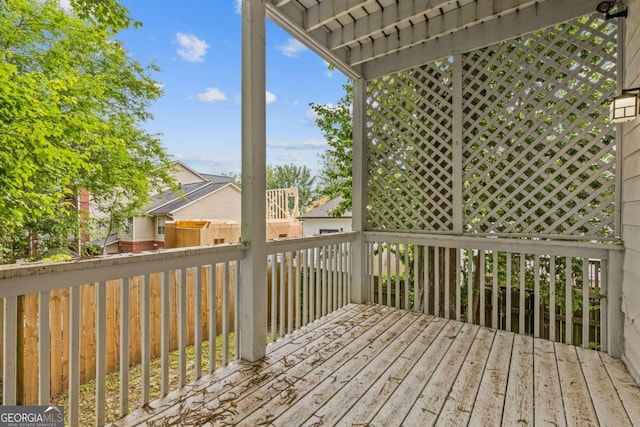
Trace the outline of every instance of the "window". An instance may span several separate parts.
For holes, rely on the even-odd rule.
[[[165,233],[165,223],[166,219],[164,218],[157,218],[156,222],[157,224],[157,234],[160,235],[164,235]]]
[[[341,230],[335,229],[320,229],[319,232],[319,234],[327,234],[336,233],[340,231]]]
[[[134,218],[132,217],[130,218],[128,218],[127,222],[124,226],[124,230],[123,230],[126,235],[131,236],[133,232],[133,230]]]

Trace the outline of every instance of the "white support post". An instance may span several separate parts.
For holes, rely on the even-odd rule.
[[[365,303],[369,294],[366,289],[367,283],[367,252],[363,233],[366,225],[367,157],[366,110],[367,82],[363,77],[354,81],[353,86],[353,168],[352,207],[352,230],[358,233],[353,244],[351,294],[351,303]]]
[[[3,323],[3,346],[2,350],[3,356],[3,363],[2,370],[3,374],[2,395],[2,404],[5,406],[11,406],[16,405],[17,399],[16,391],[17,377],[17,357],[18,337],[17,333],[18,313],[18,296],[4,298]]]
[[[248,245],[246,256],[241,262],[241,279],[239,297],[239,308],[240,358],[249,361],[255,361],[266,355],[267,303],[266,201],[266,111],[265,95],[266,87],[265,34],[266,0],[242,0],[242,190],[242,241]]]
[[[452,151],[453,173],[452,179],[453,201],[453,232],[460,235],[463,234],[463,151],[462,147],[463,135],[463,95],[462,84],[463,84],[462,71],[463,66],[462,62],[463,56],[459,53],[455,53],[453,57],[453,62],[452,109],[453,115]]]
[[[606,331],[605,335],[607,340],[606,345],[606,352],[613,357],[620,358],[624,351],[623,321],[622,302],[622,284],[623,280],[622,275],[624,259],[624,251],[610,250],[607,265],[602,265],[602,271],[605,275],[604,281],[606,301]]]

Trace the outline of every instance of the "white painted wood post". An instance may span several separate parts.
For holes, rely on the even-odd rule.
[[[620,358],[624,351],[623,321],[622,302],[622,285],[623,279],[622,275],[624,259],[624,252],[617,250],[610,250],[607,265],[602,267],[602,270],[605,274],[604,283],[606,287],[605,293],[606,297],[606,325],[607,353],[613,357]]]
[[[96,425],[101,426],[106,423],[106,365],[107,351],[106,347],[107,321],[107,285],[106,280],[95,284],[96,292],[95,296],[96,310]],[[143,388],[145,384],[143,380]]]
[[[12,296],[4,298],[3,325],[3,376],[2,392],[3,398],[2,403],[4,406],[15,405],[17,400],[16,394],[17,370],[17,346],[18,342],[17,331],[18,314],[17,305],[17,296]]]
[[[38,368],[39,374],[39,382],[38,405],[49,405],[50,401],[50,312],[49,303],[50,295],[50,291],[39,291],[38,316],[38,350],[39,364]]]
[[[241,262],[241,279],[239,297],[239,314],[240,358],[250,361],[258,360],[266,354],[267,304],[266,199],[266,126],[265,93],[266,89],[265,36],[266,0],[242,0],[242,7],[242,220],[241,241],[249,245],[245,257]]]
[[[452,87],[452,109],[453,113],[452,122],[452,159],[453,169],[452,174],[453,202],[453,232],[459,235],[463,235],[463,192],[464,188],[463,179],[463,151],[462,147],[463,137],[463,91],[462,87],[463,83],[463,63],[462,65],[463,56],[459,53],[453,54],[453,62],[452,66],[453,74],[452,78],[453,82]]]
[[[352,247],[352,270],[351,293],[351,303],[362,303],[367,302],[368,293],[366,289],[367,281],[367,252],[363,233],[366,225],[366,207],[367,175],[366,150],[367,145],[366,128],[366,110],[367,82],[363,77],[355,80],[353,84],[353,130],[352,134],[353,152],[352,223],[352,230],[358,233]]]

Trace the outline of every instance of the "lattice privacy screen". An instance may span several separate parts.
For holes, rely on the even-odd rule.
[[[452,228],[453,203],[451,132],[452,110],[450,88],[450,67],[448,63],[440,63],[383,79],[370,85],[369,146],[369,198],[371,202],[368,219],[379,228],[432,230]]]
[[[608,123],[608,101],[616,92],[616,25],[602,20],[601,15],[593,15],[462,55],[370,82],[368,97],[369,164],[368,225],[369,229],[444,231],[463,231],[469,233],[504,233],[535,236],[558,236],[577,235],[604,238],[614,235],[615,128]],[[461,73],[461,88],[453,85],[455,72]],[[463,210],[457,225],[454,219],[456,209]],[[459,141],[462,149],[454,150],[454,141]],[[453,126],[457,118],[461,126]]]

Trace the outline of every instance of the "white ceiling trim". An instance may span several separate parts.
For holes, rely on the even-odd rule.
[[[347,51],[332,51],[315,38],[310,37],[302,25],[303,19],[303,11],[299,9],[296,5],[291,3],[279,8],[270,3],[267,3],[267,16],[278,25],[310,49],[316,53],[339,70],[352,79],[356,79],[360,77],[359,70],[350,65],[346,55]]]
[[[267,16],[305,45],[352,79],[362,76],[369,78],[377,77],[448,56],[456,52],[465,52],[595,12],[596,0],[268,0],[267,5]]]
[[[435,37],[430,41],[380,57],[375,60],[362,64],[363,75],[368,79],[378,77],[446,57],[456,52],[466,52],[525,34],[543,28],[595,12],[593,0],[555,0],[541,3],[469,28],[463,31],[458,31],[442,36]]]
[[[427,15],[432,11],[455,2],[455,0],[418,0],[414,2],[399,2],[370,14],[364,17],[339,28],[333,31],[329,34],[329,40],[328,44],[331,49],[336,49],[347,45],[354,42],[358,42],[369,37],[373,37],[380,33],[393,30],[397,25],[401,25],[416,17],[416,10],[420,10],[423,16]]]
[[[426,20],[421,16],[421,22],[416,19],[411,26],[397,31],[386,37],[378,38],[362,44],[352,49],[350,57],[351,65],[356,65],[400,50],[409,48],[441,36],[450,34],[457,31],[463,31],[477,25],[484,24],[492,20],[513,15],[517,17],[519,13],[527,8],[538,9],[539,0],[477,0],[477,1],[441,14],[435,18]],[[509,31],[510,22],[501,21],[505,31]]]
[[[311,31],[320,27],[332,21],[348,14],[354,10],[359,9],[366,4],[370,0],[325,0],[318,3],[314,6],[308,9],[306,13],[306,27],[307,31]]]

